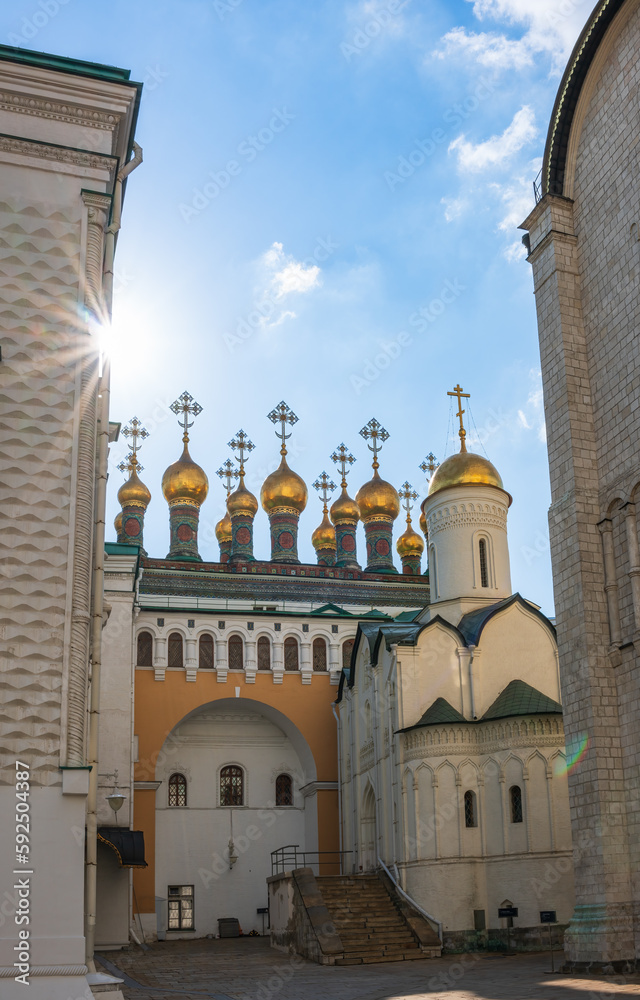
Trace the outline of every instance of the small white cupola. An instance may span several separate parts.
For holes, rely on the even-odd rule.
[[[436,470],[430,483],[428,495],[422,506],[427,523],[429,573],[432,605],[447,602],[461,602],[460,611],[467,612],[471,603],[480,606],[511,596],[510,565],[507,532],[507,513],[513,498],[505,491],[500,474],[487,458],[467,452],[461,398],[468,398],[459,385],[448,395],[457,396],[459,407],[457,415],[460,421],[460,452],[446,459]]]

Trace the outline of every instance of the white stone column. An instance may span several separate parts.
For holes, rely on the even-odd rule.
[[[433,801],[434,807],[433,822],[434,844],[434,860],[438,860],[440,856],[439,827],[438,821],[439,817],[438,788],[438,779],[436,774],[434,773],[432,777]]]
[[[550,847],[551,851],[555,851],[556,838],[555,831],[555,813],[553,797],[553,787],[552,783],[553,775],[553,768],[551,762],[547,761],[546,772],[546,780],[550,838]]]
[[[507,855],[509,846],[508,829],[508,804],[506,800],[507,791],[506,790],[506,774],[502,770],[499,775],[501,808],[502,814],[503,842],[503,855]]]
[[[481,855],[486,858],[486,830],[485,807],[484,784],[484,775],[481,771],[478,775],[478,820],[480,829],[481,841]]]
[[[303,684],[310,684],[313,670],[313,667],[311,653],[311,644],[310,640],[300,641],[300,672]]]
[[[245,642],[245,679],[247,683],[255,683],[257,667],[257,657],[256,650],[257,644],[255,638],[247,638]]]
[[[165,673],[167,666],[167,641],[166,637],[159,637],[155,639],[153,646],[153,657],[154,675],[156,681],[164,681],[165,677]]]
[[[225,638],[216,638],[215,643],[216,647],[215,666],[217,682],[222,683],[226,682],[228,669],[227,642]]]
[[[195,682],[196,680],[198,666],[197,657],[197,641],[193,638],[186,638],[186,657],[185,661],[186,675],[186,682]]]
[[[526,851],[531,853],[532,847],[531,820],[530,809],[531,798],[529,792],[529,774],[527,769],[523,767],[523,807],[526,836]]]
[[[282,685],[284,672],[284,645],[281,635],[274,636],[272,647],[272,663],[273,683]]]
[[[455,782],[456,786],[458,831],[458,856],[463,857],[463,840],[464,818],[464,804],[462,790],[462,780],[460,774],[456,771]]]
[[[608,518],[600,522],[598,526],[601,532],[603,553],[605,589],[608,613],[611,646],[615,647],[620,644],[621,636],[618,595],[618,590],[613,542],[612,520]]]

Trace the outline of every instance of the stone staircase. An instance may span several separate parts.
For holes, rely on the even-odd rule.
[[[435,957],[441,953],[440,941],[433,931],[429,940],[429,928],[421,934],[422,940],[414,933],[379,877],[373,875],[325,876],[317,877],[317,885],[343,946],[343,956],[335,959],[335,965],[348,965],[397,961]]]

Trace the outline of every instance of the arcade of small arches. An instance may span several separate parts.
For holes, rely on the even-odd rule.
[[[219,797],[218,806],[223,807],[242,807],[246,805],[245,796],[245,770],[242,766],[235,764],[229,764],[222,767],[219,774]],[[188,780],[185,774],[175,771],[169,778],[167,786],[167,807],[172,808],[188,808]],[[273,800],[276,807],[294,806],[293,779],[290,774],[284,772],[277,775],[274,784],[274,793]]]
[[[223,663],[225,671],[243,671],[249,666],[248,645],[252,645],[251,658],[258,671],[272,671],[274,666],[274,645],[282,652],[282,664],[285,671],[292,672],[299,671],[306,661],[312,672],[320,673],[349,667],[355,637],[344,639],[336,637],[335,643],[323,635],[307,636],[301,641],[299,637],[290,634],[277,639],[265,634],[247,637],[234,630],[226,637],[203,631],[196,637],[186,637],[181,630],[174,629],[165,637],[156,636],[146,627],[136,635],[136,665],[140,667],[185,668],[191,664],[201,670],[213,670]]]

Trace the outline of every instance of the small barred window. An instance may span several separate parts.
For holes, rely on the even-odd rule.
[[[294,637],[289,637],[285,639],[284,646],[284,663],[286,671],[296,671],[299,669],[298,642]]]
[[[288,806],[293,805],[293,798],[292,779],[290,775],[283,773],[276,778],[276,806]]]
[[[168,807],[187,807],[187,786],[186,777],[180,773],[175,773],[170,776],[168,786]]]
[[[239,636],[235,635],[230,637],[228,644],[228,660],[229,670],[244,670],[243,639]]]
[[[242,806],[244,803],[244,775],[241,767],[233,765],[229,765],[222,768],[220,774],[220,806]]]
[[[264,670],[269,671],[271,667],[270,640],[265,636],[261,636],[258,640],[257,647],[258,670]]]
[[[521,788],[515,785],[510,788],[511,823],[523,823],[523,814],[522,795]]]
[[[477,827],[476,802],[476,797],[473,791],[466,791],[464,797],[464,803],[465,825],[468,828]]]
[[[327,671],[327,649],[325,640],[320,637],[313,640],[313,670],[318,672]]]
[[[150,632],[143,631],[138,634],[137,641],[137,665],[142,666],[152,666],[153,652],[153,638]]]
[[[212,635],[204,634],[199,638],[199,669],[212,669],[214,665],[214,643]]]
[[[168,667],[184,667],[183,648],[183,639],[181,633],[174,632],[169,635],[168,644]]]

